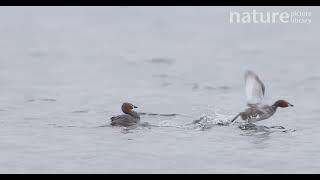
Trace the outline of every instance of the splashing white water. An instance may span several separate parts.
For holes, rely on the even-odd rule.
[[[195,120],[193,123],[195,126],[196,124],[195,129],[202,130],[210,129],[212,127],[217,125],[222,126],[226,126],[230,124],[231,123],[230,118],[231,120],[230,115],[225,115],[214,112],[212,113],[214,114],[203,114],[200,118],[199,120]]]

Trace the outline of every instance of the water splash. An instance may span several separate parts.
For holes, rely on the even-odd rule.
[[[230,121],[230,117],[229,115],[225,115],[214,112],[212,115],[204,114],[197,120],[195,120],[190,124],[194,125],[194,128],[200,130],[206,130],[211,128],[214,126],[227,126],[231,123]]]

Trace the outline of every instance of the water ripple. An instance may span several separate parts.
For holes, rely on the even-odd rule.
[[[153,58],[151,59],[146,61],[153,64],[163,64],[170,65],[174,62],[173,61],[172,59],[164,58]]]

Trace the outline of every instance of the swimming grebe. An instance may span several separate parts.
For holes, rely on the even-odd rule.
[[[111,125],[114,126],[123,126],[127,127],[130,126],[135,125],[140,122],[140,117],[138,113],[134,111],[131,110],[138,107],[130,103],[123,103],[121,108],[123,112],[125,114],[113,117],[111,117]]]

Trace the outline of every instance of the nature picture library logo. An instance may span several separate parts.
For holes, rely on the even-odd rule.
[[[254,9],[250,11],[246,11],[238,12],[234,11],[230,12],[229,16],[230,18],[229,20],[231,24],[248,23],[268,23],[272,24],[281,23],[286,23],[305,24],[309,24],[311,23],[311,19],[312,13],[309,11],[286,11],[278,12],[272,11],[274,12],[266,11],[258,11]]]

